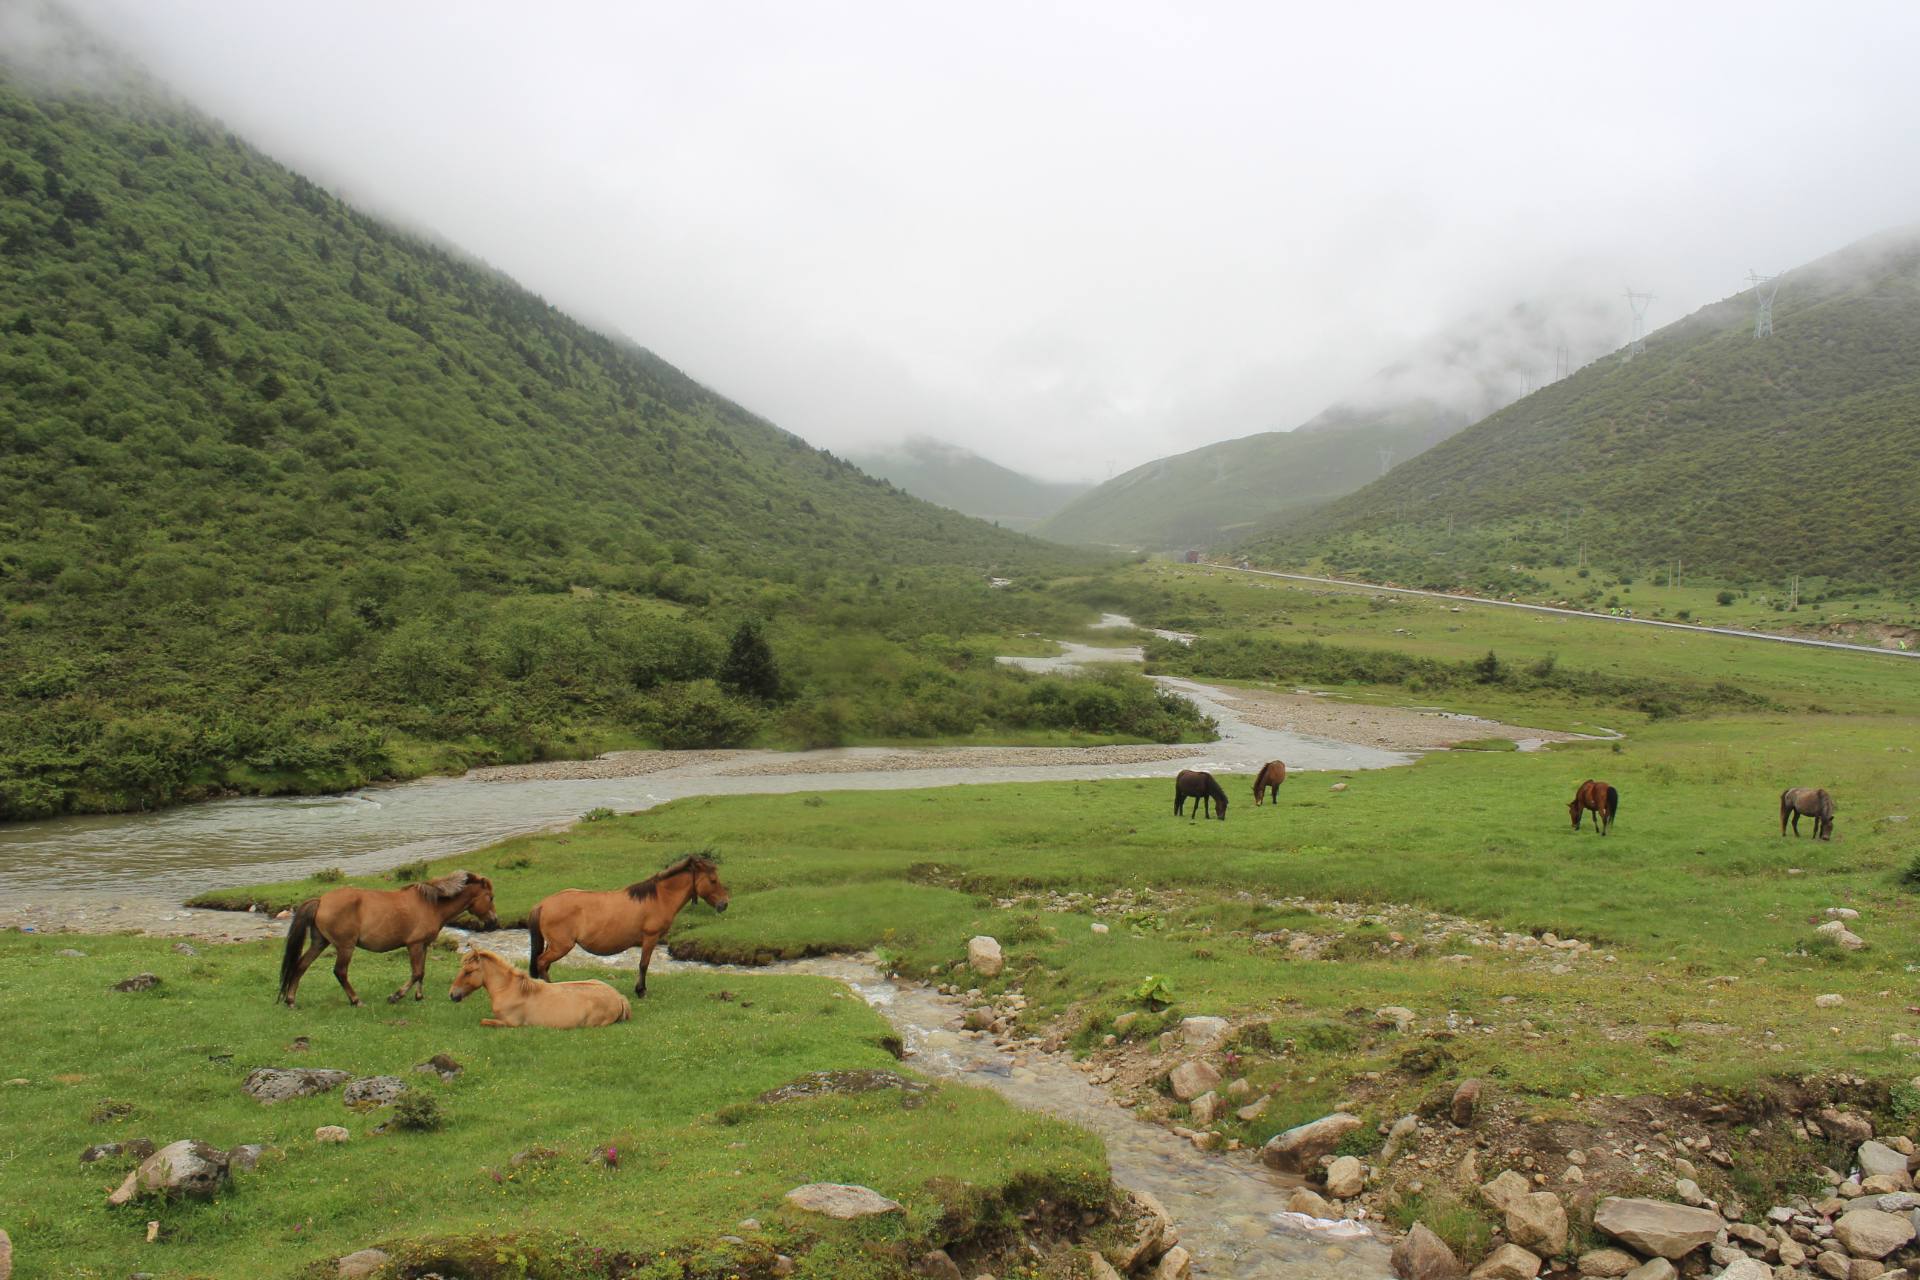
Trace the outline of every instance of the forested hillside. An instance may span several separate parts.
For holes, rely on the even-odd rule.
[[[1641,355],[1600,361],[1521,400],[1337,503],[1281,522],[1246,546],[1261,558],[1431,586],[1498,585],[1519,567],[1575,563],[1583,544],[1590,561],[1626,571],[1682,559],[1692,574],[1735,582],[1783,582],[1794,573],[1858,586],[1920,587],[1920,530],[1913,496],[1920,491],[1920,231],[1878,235],[1784,276],[1776,297],[1773,335],[1756,339],[1754,295],[1741,293],[1651,334]]]
[[[1090,488],[1090,484],[1042,481],[1003,466],[961,447],[929,439],[911,439],[891,448],[852,455],[850,460],[867,472],[884,479],[925,500],[1017,530],[1026,530]]]
[[[0,817],[153,804],[228,788],[337,786],[452,762],[578,751],[605,742],[727,743],[1006,729],[1120,731],[1130,715],[1175,733],[1148,689],[1090,711],[1003,674],[960,637],[1060,615],[1038,578],[1086,562],[914,499],[699,386],[648,351],[589,330],[485,266],[366,216],[150,88],[111,96],[45,91],[0,70]],[[752,675],[768,640],[780,679]],[[849,640],[840,657],[822,657],[822,635]],[[991,592],[986,574],[1015,578],[1014,588]]]

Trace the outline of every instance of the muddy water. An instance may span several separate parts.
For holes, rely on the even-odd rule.
[[[1139,1119],[1085,1079],[1064,1056],[1001,1048],[988,1037],[960,1031],[961,1003],[920,982],[889,980],[868,963],[853,957],[816,958],[751,969],[728,966],[693,966],[656,954],[649,976],[657,977],[676,968],[721,968],[746,975],[798,974],[828,977],[842,982],[890,1021],[907,1047],[907,1064],[925,1076],[994,1089],[1018,1106],[1060,1117],[1096,1134],[1103,1141],[1116,1183],[1152,1193],[1164,1205],[1180,1230],[1181,1244],[1193,1254],[1195,1275],[1226,1280],[1370,1280],[1391,1276],[1387,1248],[1359,1221],[1326,1222],[1280,1210],[1298,1180],[1275,1175],[1245,1153],[1208,1155],[1158,1125]],[[473,939],[518,960],[525,948],[524,934],[476,934]],[[602,961],[629,971],[637,962],[637,951]]]
[[[596,806],[631,812],[689,796],[918,788],[974,783],[1164,777],[1182,768],[1251,773],[1268,759],[1284,758],[1293,770],[1354,770],[1405,764],[1409,755],[1258,727],[1227,711],[1223,691],[1186,680],[1160,677],[1161,684],[1191,698],[1219,722],[1220,740],[1194,746],[1189,757],[1149,763],[1024,766],[996,763],[996,748],[976,748],[982,764],[930,769],[740,774],[756,761],[831,761],[838,771],[860,750],[813,753],[739,752],[720,762],[709,752],[688,753],[689,763],[639,777],[505,782],[439,777],[325,797],[242,798],[175,808],[152,814],[77,817],[0,826],[0,928],[23,919],[45,921],[49,912],[84,912],[109,905],[158,907],[211,888],[301,876],[327,866],[363,875],[411,861],[469,850],[511,835],[563,825]],[[1093,661],[1139,659],[1139,652],[1067,644],[1059,657],[1009,660],[1058,671]],[[898,751],[871,749],[875,759]]]

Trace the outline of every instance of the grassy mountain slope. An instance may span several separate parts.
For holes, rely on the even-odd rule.
[[[1562,362],[1588,360],[1617,342],[1618,308],[1571,293],[1465,317],[1373,375],[1362,388],[1291,432],[1267,432],[1219,443],[1136,467],[1075,501],[1035,529],[1042,536],[1069,543],[1155,549],[1234,545],[1280,514],[1308,508],[1356,490],[1381,474],[1381,451],[1388,450],[1390,463],[1404,462],[1520,396]]]
[[[1154,550],[1232,542],[1252,531],[1264,517],[1350,492],[1380,474],[1379,449],[1389,447],[1397,458],[1419,453],[1466,425],[1466,416],[1429,403],[1375,411],[1345,411],[1339,428],[1266,433],[1220,442],[1137,467],[1084,494],[1035,528],[1040,535],[1060,542]]]
[[[1920,546],[1912,496],[1920,491],[1920,231],[1877,236],[1786,275],[1774,306],[1774,335],[1756,340],[1751,292],[1714,304],[1648,337],[1643,355],[1601,361],[1506,408],[1365,488],[1316,512],[1288,519],[1247,545],[1262,557],[1444,585],[1476,583],[1510,564],[1567,563],[1585,542],[1591,559],[1632,569],[1680,557],[1698,574],[1764,582],[1797,573],[1839,582],[1910,586],[1920,583]]]
[[[0,74],[0,817],[147,805],[222,790],[333,787],[470,760],[575,753],[617,743],[821,742],[922,733],[1120,731],[997,670],[971,636],[1045,624],[1074,610],[1038,589],[1043,575],[1091,563],[913,498],[714,395],[642,348],[592,332],[486,267],[367,217],[159,94],[51,93]],[[762,621],[782,679],[760,680],[752,638],[730,656],[728,637],[743,619]],[[987,572],[1016,579],[1013,590],[989,591]]]
[[[911,439],[893,448],[853,455],[849,459],[863,470],[929,502],[1017,530],[1028,529],[1092,487],[1084,483],[1058,483],[1038,480],[1000,465],[966,449],[933,439]]]

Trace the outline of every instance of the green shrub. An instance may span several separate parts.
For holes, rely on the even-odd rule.
[[[325,884],[335,884],[342,883],[346,877],[342,869],[335,867],[327,867],[314,872],[311,878],[317,882]]]
[[[437,1130],[445,1124],[448,1118],[436,1095],[429,1091],[410,1086],[395,1099],[390,1126],[396,1129],[421,1132]]]

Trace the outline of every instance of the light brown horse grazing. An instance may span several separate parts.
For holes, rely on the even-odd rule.
[[[1798,820],[1801,815],[1815,818],[1815,836],[1822,840],[1831,840],[1834,815],[1838,811],[1831,796],[1824,788],[1790,788],[1783,791],[1780,798],[1781,836],[1785,837],[1790,817],[1795,836],[1798,837]]]
[[[280,998],[292,1008],[300,981],[311,964],[330,944],[336,947],[335,975],[353,1006],[362,1002],[348,978],[348,968],[356,947],[382,953],[405,946],[411,958],[411,979],[387,999],[397,1003],[411,987],[416,999],[422,999],[426,951],[447,921],[468,910],[488,929],[498,929],[490,880],[462,870],[438,879],[388,891],[349,887],[332,890],[297,907],[291,922],[281,967]],[[310,947],[301,954],[310,933],[314,936]]]
[[[599,892],[566,889],[541,900],[528,915],[531,975],[544,980],[551,966],[577,946],[597,955],[613,955],[639,944],[642,950],[635,988],[636,996],[645,997],[648,966],[656,945],[667,933],[678,912],[696,896],[720,913],[728,908],[729,893],[718,877],[716,864],[710,852],[685,856],[651,877],[618,890]]]
[[[448,990],[450,999],[457,1002],[478,988],[485,990],[495,1016],[482,1019],[482,1027],[534,1026],[566,1029],[603,1026],[630,1020],[631,1010],[627,1000],[606,983],[594,979],[556,983],[535,981],[493,951],[474,947],[463,955],[461,967]]]
[[[1265,764],[1255,777],[1253,785],[1254,804],[1258,807],[1263,803],[1263,796],[1269,795],[1277,805],[1277,790],[1286,780],[1286,766],[1282,761],[1274,760]]]
[[[1616,789],[1605,783],[1589,779],[1580,784],[1573,799],[1568,806],[1574,830],[1578,831],[1585,812],[1591,810],[1594,814],[1594,829],[1603,836],[1608,834],[1618,809],[1619,796]]]

